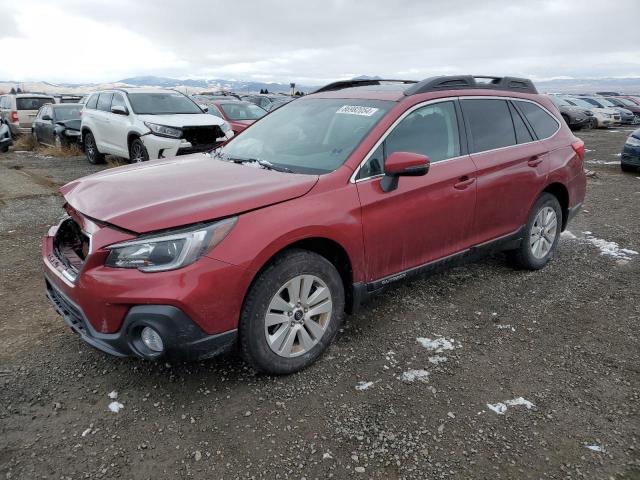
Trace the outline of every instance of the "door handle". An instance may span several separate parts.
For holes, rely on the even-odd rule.
[[[537,155],[528,160],[527,163],[530,167],[535,167],[539,165],[543,160],[543,159],[541,156]]]
[[[465,189],[471,185],[475,182],[475,178],[469,178],[466,174],[458,179],[458,182],[454,184],[454,188],[460,190],[461,190]]]

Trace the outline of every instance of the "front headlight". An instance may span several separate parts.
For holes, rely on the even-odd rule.
[[[135,268],[144,272],[153,272],[179,269],[194,262],[221,242],[229,233],[237,221],[237,216],[206,225],[201,225],[194,227],[160,235],[155,235],[115,244],[108,247],[110,252],[105,263],[106,266],[117,268]]]
[[[173,138],[182,138],[182,129],[175,127],[161,125],[148,122],[143,122],[151,131],[154,135]]]
[[[626,141],[626,145],[634,147],[640,147],[640,138],[632,137],[634,136],[629,136]]]

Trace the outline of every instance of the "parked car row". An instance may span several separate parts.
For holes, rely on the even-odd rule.
[[[555,94],[550,96],[552,100],[560,110],[565,120],[570,127],[577,129],[586,127],[599,128],[604,128],[624,124],[632,125],[640,123],[640,100],[634,101],[632,96],[626,97],[621,97],[597,95],[579,95]]]

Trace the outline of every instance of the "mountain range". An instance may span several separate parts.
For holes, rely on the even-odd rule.
[[[205,91],[228,90],[238,92],[258,92],[265,89],[272,93],[286,93],[290,91],[289,83],[245,81],[220,79],[180,79],[157,76],[136,76],[109,83],[60,83],[56,84],[44,81],[36,82],[0,81],[0,92],[7,92],[14,88],[20,87],[23,91],[65,94],[81,94],[100,89],[131,86],[150,86],[168,88],[175,88],[190,94]],[[599,91],[612,91],[630,93],[640,93],[640,77],[631,77],[627,78],[561,78],[534,82],[540,92],[574,93],[593,93]],[[303,85],[296,85],[296,90],[308,93],[314,90],[319,86]],[[362,76],[357,78],[380,78]]]

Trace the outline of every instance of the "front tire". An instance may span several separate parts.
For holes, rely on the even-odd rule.
[[[537,270],[543,268],[552,259],[558,244],[563,220],[561,207],[556,197],[549,193],[543,193],[536,202],[531,211],[525,230],[525,235],[519,247],[515,250],[509,252],[510,259],[516,267],[529,270]]]
[[[631,165],[621,164],[621,168],[622,172],[627,172],[627,173],[631,172],[635,172],[637,168]]]
[[[142,141],[138,137],[132,141],[130,148],[130,163],[140,163],[149,160],[149,156],[147,150]]]
[[[299,371],[314,362],[327,348],[335,336],[343,320],[345,303],[344,288],[340,275],[333,264],[323,257],[310,251],[295,249],[281,254],[258,275],[247,296],[240,319],[240,346],[244,358],[256,370],[270,374],[282,375]]]
[[[88,161],[92,164],[100,164],[104,162],[104,155],[98,151],[94,136],[91,132],[87,132],[84,137],[84,144],[86,157]]]

